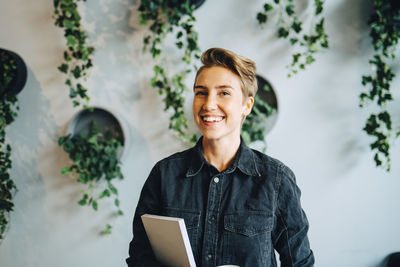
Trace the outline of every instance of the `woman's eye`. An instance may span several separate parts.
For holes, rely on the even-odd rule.
[[[228,93],[230,92],[225,91],[222,91],[221,94],[225,96],[230,94]]]
[[[197,95],[201,96],[206,95],[206,93],[202,91],[199,91],[195,92],[196,97]]]

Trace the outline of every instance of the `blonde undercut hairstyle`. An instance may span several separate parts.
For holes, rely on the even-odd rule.
[[[197,72],[195,80],[196,81],[199,74],[206,68],[217,66],[224,67],[230,70],[234,73],[239,76],[240,83],[244,98],[243,101],[246,101],[248,97],[254,97],[257,91],[258,87],[256,76],[256,67],[255,63],[251,60],[242,56],[236,54],[228,50],[221,48],[211,48],[202,53],[201,59],[202,65]]]

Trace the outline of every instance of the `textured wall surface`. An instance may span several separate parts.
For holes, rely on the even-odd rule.
[[[0,0],[0,47],[15,51],[23,57],[29,69],[27,85],[19,96],[20,111],[17,119],[7,130],[7,137],[13,148],[13,168],[11,173],[19,190],[15,198],[15,211],[11,213],[11,227],[0,247],[0,266],[15,267],[27,266],[36,267],[122,267],[128,254],[128,244],[131,238],[131,222],[142,185],[154,163],[169,154],[186,148],[168,128],[168,118],[157,92],[148,86],[154,62],[149,55],[142,53],[142,40],[147,28],[139,25],[136,12],[137,2],[130,0],[88,0],[81,8],[91,40],[96,47],[95,66],[88,82],[92,104],[112,110],[123,123],[127,132],[128,143],[123,163],[124,180],[116,183],[125,215],[118,218],[112,216],[113,204],[106,201],[101,202],[98,212],[76,205],[83,187],[72,179],[60,174],[61,168],[70,162],[68,157],[57,144],[58,135],[63,134],[70,118],[79,110],[73,110],[64,81],[65,77],[57,70],[65,45],[62,31],[53,25],[51,0]],[[400,142],[394,143],[392,151],[392,171],[388,173],[375,167],[369,147],[370,140],[361,130],[371,108],[362,111],[358,107],[358,96],[362,90],[361,75],[370,71],[367,61],[373,55],[366,23],[370,9],[370,0],[326,1],[326,27],[330,40],[330,49],[317,56],[317,61],[306,71],[288,79],[286,67],[294,50],[284,41],[276,38],[273,20],[261,30],[255,18],[257,11],[261,9],[264,1],[220,0],[209,0],[195,12],[200,47],[204,49],[215,46],[227,48],[255,60],[260,74],[271,82],[277,94],[280,108],[277,123],[267,137],[269,154],[280,159],[293,169],[302,192],[302,202],[310,222],[309,238],[319,267],[378,267],[386,256],[400,248],[400,164]],[[170,60],[164,64],[169,69],[180,59],[170,38],[165,47]],[[400,104],[399,100],[388,107],[393,111],[395,123],[399,126]],[[113,225],[113,234],[102,238],[98,233],[107,222]],[[308,1],[302,0],[303,18],[309,13]],[[392,87],[399,88],[400,72],[398,64],[394,69],[398,76]],[[191,96],[188,92],[188,111],[190,115]],[[187,81],[189,87],[193,82],[192,76]]]

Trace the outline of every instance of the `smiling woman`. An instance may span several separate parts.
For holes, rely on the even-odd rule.
[[[253,61],[221,48],[211,48],[203,53],[201,58],[203,65],[197,73],[194,88],[193,110],[194,120],[202,135],[194,147],[161,160],[153,168],[142,190],[133,221],[133,231],[134,237],[130,244],[129,256],[127,260],[128,266],[162,266],[153,253],[140,218],[144,214],[150,214],[184,218],[187,223],[187,230],[196,264],[202,266],[236,265],[241,266],[276,266],[274,250],[280,253],[281,266],[314,266],[314,257],[307,238],[308,222],[300,203],[300,191],[296,184],[293,172],[281,162],[255,150],[248,148],[240,135],[242,124],[251,111],[257,89],[256,67]]]
[[[197,77],[194,89],[193,112],[195,122],[203,136],[203,143],[208,142],[212,143],[217,142],[221,144],[230,144],[237,148],[240,143],[240,132],[242,121],[250,112],[254,101],[253,97],[244,98],[241,88],[239,77],[227,68],[218,66],[204,68]],[[222,166],[217,169],[225,168]]]

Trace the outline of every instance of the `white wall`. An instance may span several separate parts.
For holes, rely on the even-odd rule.
[[[88,0],[84,7],[86,24],[96,48],[95,65],[89,84],[93,104],[113,110],[128,128],[129,147],[123,165],[125,180],[117,183],[125,216],[118,218],[109,217],[114,208],[111,203],[101,202],[98,213],[77,205],[82,187],[73,180],[60,174],[60,169],[69,162],[68,157],[56,143],[57,137],[63,133],[70,118],[75,113],[68,98],[68,90],[64,84],[64,76],[56,69],[61,61],[65,42],[61,31],[53,25],[51,0],[0,0],[0,47],[11,49],[23,57],[29,67],[29,78],[24,90],[19,96],[20,110],[18,118],[7,130],[7,137],[13,148],[13,168],[11,174],[19,189],[15,199],[15,211],[11,213],[11,227],[0,247],[0,266],[17,267],[23,266],[96,267],[124,266],[131,234],[131,221],[141,187],[152,165],[161,158],[186,147],[168,130],[168,117],[155,90],[148,86],[153,60],[141,52],[145,29],[138,24],[135,0]],[[372,54],[366,23],[371,1],[364,0],[348,1],[344,0],[326,1],[326,25],[331,48],[317,57],[317,61],[307,70],[288,80],[285,65],[289,62],[292,50],[285,41],[276,39],[272,22],[260,30],[254,17],[264,1],[218,0],[208,1],[195,13],[201,49],[214,46],[225,47],[256,61],[259,73],[271,81],[278,95],[280,107],[278,121],[268,136],[268,153],[282,160],[294,170],[303,193],[302,201],[311,225],[309,236],[318,267],[378,267],[387,254],[400,249],[400,166],[400,142],[394,143],[392,151],[392,171],[388,173],[381,169],[375,168],[368,145],[372,141],[361,130],[369,112],[358,109],[358,96],[362,90],[361,75],[369,72],[368,59]],[[114,229],[112,235],[104,237],[97,235],[100,229],[110,221]],[[389,107],[396,112],[394,119],[399,122],[399,101]],[[392,88],[398,88],[400,73],[397,65],[397,76]],[[173,57],[175,53],[171,44],[167,47]],[[188,81],[188,86],[194,81],[192,76]]]

